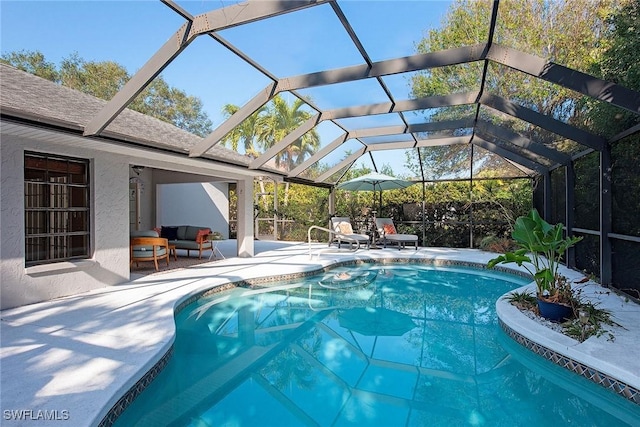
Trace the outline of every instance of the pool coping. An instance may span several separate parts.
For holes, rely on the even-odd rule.
[[[240,281],[250,286],[265,281],[277,270],[279,278],[289,275],[305,275],[343,263],[378,261],[383,262],[426,262],[438,265],[481,266],[496,254],[470,249],[420,248],[417,252],[412,249],[324,253],[311,261],[307,244],[293,244],[280,249],[266,252],[254,258],[233,258],[162,275],[145,277],[125,285],[2,312],[2,360],[3,410],[25,408],[57,410],[67,410],[80,425],[110,425],[117,411],[132,401],[136,394],[145,388],[171,357],[174,331],[173,314],[191,299],[196,298],[214,288],[218,289]],[[620,344],[630,344],[628,354],[639,347],[640,308],[635,304],[623,321],[630,320],[629,328],[621,333],[622,342],[606,343],[591,338],[584,343],[568,343],[562,338],[548,334],[549,330],[533,321],[505,306],[498,299],[497,308],[501,324],[507,333],[522,344],[527,345],[519,336],[552,351],[557,360],[570,360],[591,368],[620,384],[637,395],[640,383],[637,362],[628,360],[604,362],[601,358],[603,345],[616,348],[604,355],[619,353]],[[64,358],[49,358],[42,370],[28,369],[38,364],[28,364],[36,359],[41,363],[44,354],[55,353],[54,348],[71,356]],[[76,365],[81,365],[81,374],[90,376],[89,384],[80,384],[73,374]],[[32,420],[21,425],[48,425],[40,420]],[[87,316],[104,320],[100,326],[88,321]],[[504,267],[505,271],[525,274],[521,269]],[[75,384],[78,390],[69,391],[70,384]],[[135,313],[137,321],[131,321],[131,313]],[[18,342],[29,342],[22,349]],[[563,355],[569,359],[559,359],[556,355]],[[326,249],[326,243],[316,247]],[[68,315],[62,316],[66,308]]]

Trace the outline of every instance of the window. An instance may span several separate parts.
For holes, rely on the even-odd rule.
[[[90,250],[89,161],[85,160],[35,153],[25,153],[24,189],[25,193],[25,261],[27,266],[57,262],[71,259],[88,258]]]

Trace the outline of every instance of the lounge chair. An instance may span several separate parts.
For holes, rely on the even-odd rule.
[[[167,238],[155,237],[132,237],[130,240],[130,267],[135,262],[137,268],[139,261],[153,261],[155,265],[155,270],[158,271],[158,260],[165,259],[168,267],[169,263],[169,256],[170,252]]]
[[[330,244],[336,242],[340,248],[342,243],[349,243],[352,248],[354,243],[364,244],[369,248],[370,237],[365,234],[354,233],[349,217],[331,217],[331,229],[340,234],[338,235],[334,235],[332,240],[330,240]]]
[[[383,247],[386,248],[387,243],[391,243],[398,244],[399,249],[404,249],[407,244],[414,244],[416,251],[418,247],[418,236],[411,234],[401,234],[397,233],[395,226],[391,218],[376,218],[376,226],[380,235],[383,240]]]

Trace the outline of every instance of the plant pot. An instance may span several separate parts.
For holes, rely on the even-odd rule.
[[[573,311],[571,307],[563,304],[555,303],[546,301],[542,299],[538,298],[538,305],[539,311],[541,316],[549,320],[556,322],[562,322],[573,317]]]

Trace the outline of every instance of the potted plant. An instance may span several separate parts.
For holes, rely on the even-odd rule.
[[[567,249],[573,246],[583,238],[579,237],[563,237],[563,224],[551,225],[541,218],[537,210],[532,209],[527,216],[517,218],[511,235],[519,248],[512,252],[506,252],[488,262],[488,267],[492,268],[499,264],[505,264],[514,263],[525,268],[533,277],[536,284],[536,295],[541,316],[557,322],[574,316],[573,309],[576,303],[571,286],[566,277],[558,272],[562,257]]]
[[[215,240],[223,240],[223,236],[220,232],[214,231],[212,231],[208,236],[208,240],[212,241]]]

